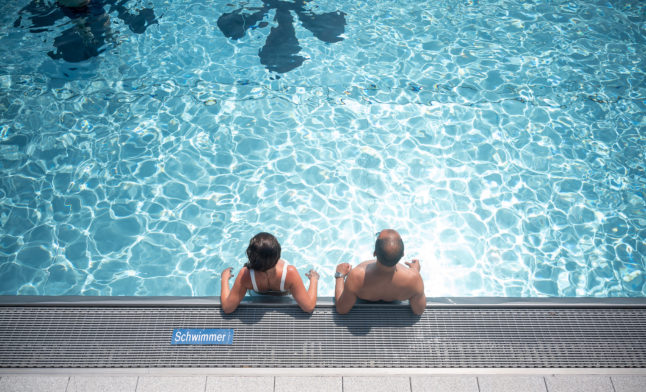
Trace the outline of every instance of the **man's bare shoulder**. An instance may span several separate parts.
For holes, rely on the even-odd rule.
[[[365,278],[366,270],[367,265],[370,264],[370,261],[366,262],[363,262],[351,269],[345,281],[345,288],[353,292],[357,292],[362,286]]]
[[[415,269],[409,267],[405,265],[400,265],[401,270],[404,274],[403,275],[408,279],[414,280],[421,279],[421,275],[419,271]]]
[[[367,267],[371,264],[375,263],[374,259],[371,261],[365,261],[352,268],[348,275],[348,277],[359,278],[360,276],[363,280],[364,275],[365,277]]]
[[[415,269],[407,267],[405,264],[397,268],[400,268],[402,273],[399,275],[400,279],[401,279],[399,283],[403,286],[409,288],[412,295],[418,294],[421,291],[423,291],[423,280],[421,276],[420,272]]]
[[[362,262],[353,269],[365,270],[365,268],[370,265],[376,263],[376,260],[368,260]]]

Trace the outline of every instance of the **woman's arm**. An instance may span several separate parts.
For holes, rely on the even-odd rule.
[[[306,290],[302,280],[296,268],[291,265],[287,267],[287,275],[286,279],[287,287],[296,301],[304,312],[311,313],[314,309],[316,305],[317,295],[317,290],[319,275],[316,271],[312,270],[306,274],[310,281],[309,289]]]
[[[247,268],[242,268],[235,281],[231,290],[229,287],[229,280],[232,276],[231,272],[232,268],[228,267],[222,272],[221,281],[221,307],[223,312],[228,314],[236,310],[245,295],[247,290],[242,283],[243,277],[247,272]]]

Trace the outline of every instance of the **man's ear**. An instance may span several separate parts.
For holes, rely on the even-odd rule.
[[[376,257],[376,249],[373,253],[373,256]]]

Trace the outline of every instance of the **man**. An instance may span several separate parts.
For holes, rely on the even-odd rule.
[[[404,244],[399,234],[395,230],[387,229],[380,232],[375,244],[374,256],[377,260],[367,261],[362,263],[354,269],[347,263],[339,264],[336,269],[335,280],[335,296],[337,312],[341,314],[348,313],[358,298],[369,301],[396,301],[409,300],[412,311],[417,315],[421,315],[425,311],[426,301],[423,282],[420,273],[420,266],[419,261],[415,259],[410,262],[406,262],[407,267],[398,263],[404,254]]]

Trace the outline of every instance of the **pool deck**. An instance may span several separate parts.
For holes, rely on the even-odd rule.
[[[517,356],[519,368],[473,367],[380,367],[282,367],[182,367],[178,366],[162,367],[47,367],[10,365],[6,359],[18,358],[5,342],[4,355],[5,364],[0,370],[0,391],[78,392],[121,392],[170,391],[197,392],[216,391],[237,392],[286,392],[290,391],[373,392],[401,391],[412,392],[488,392],[646,392],[646,367],[640,359],[637,367],[588,367],[584,366],[528,368],[523,362],[524,358]],[[448,306],[457,312],[461,306],[472,307],[476,305],[501,307],[520,307],[528,304],[526,299],[488,299],[484,305],[482,299],[461,299],[459,304],[452,299],[433,299],[434,307]],[[583,306],[590,311],[598,304],[592,299],[575,299],[558,305],[566,308]],[[69,299],[53,298],[39,298],[35,302],[57,306],[69,303]],[[644,299],[620,301],[624,306],[644,308]],[[3,303],[13,306],[24,305],[24,298],[5,298]],[[107,304],[104,299],[80,299],[90,306]],[[150,305],[150,300],[130,299],[130,306]],[[553,306],[550,300],[531,300],[532,306]],[[195,305],[196,299],[174,299],[173,304],[185,302]],[[520,353],[520,346],[515,346],[513,353]],[[643,332],[632,338],[642,340]],[[637,349],[643,341],[633,341]],[[600,301],[599,306],[606,306],[608,301]],[[10,326],[9,319],[5,319],[4,327]],[[638,358],[644,357],[641,353],[636,353]],[[610,362],[613,353],[608,352]],[[608,327],[598,326],[602,331]]]
[[[31,374],[15,374],[3,372],[0,378],[0,391],[77,392],[169,392],[173,391],[192,392],[304,392],[419,392],[424,391],[435,392],[646,392],[646,374],[621,374],[627,372],[620,370],[601,374],[593,369],[562,370],[552,369],[553,374],[542,375],[522,369],[511,372],[507,369],[499,371],[492,369],[479,369],[463,370],[463,374],[453,374],[445,370],[429,375],[407,375],[402,371],[388,375],[376,375],[374,371],[358,369],[336,372],[340,374],[316,375],[309,369],[264,369],[261,373],[253,369],[246,369],[246,374],[236,370],[229,375],[220,371],[210,374],[208,370],[193,371],[189,369],[141,370],[122,374],[96,369],[90,373],[71,370],[43,369]]]

